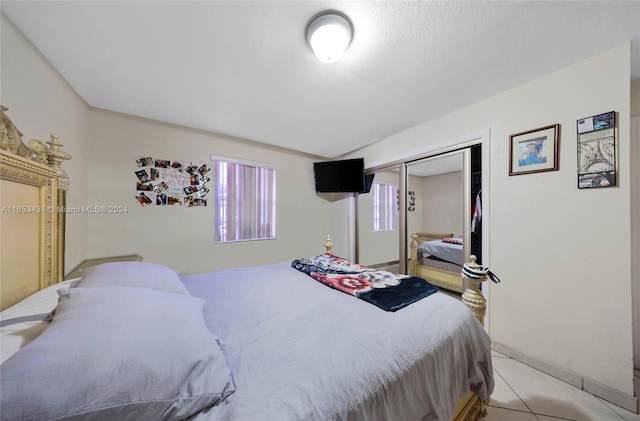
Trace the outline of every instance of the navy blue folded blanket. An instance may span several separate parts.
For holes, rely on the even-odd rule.
[[[397,311],[438,291],[437,287],[430,284],[425,280],[421,278],[395,274],[366,267],[331,254],[324,254],[318,256],[293,260],[292,267],[310,276],[314,279],[328,286],[361,299],[387,311]]]

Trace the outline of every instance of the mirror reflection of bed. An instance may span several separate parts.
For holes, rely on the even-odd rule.
[[[464,178],[464,150],[440,156],[421,160],[407,165],[408,180],[407,185],[408,192],[414,192],[420,198],[419,204],[414,212],[408,211],[407,218],[407,230],[409,246],[409,272],[426,279],[436,286],[459,293],[463,292],[460,277],[462,263],[468,259],[468,248],[464,244],[466,227],[464,197],[465,193]],[[448,239],[452,242],[446,242],[442,239]]]
[[[463,286],[459,276],[463,264],[473,253],[481,262],[481,212],[480,193],[481,189],[480,144],[471,148],[413,162],[407,165],[407,190],[411,198],[411,192],[415,192],[416,200],[419,204],[413,212],[409,206],[407,214],[408,267],[411,274],[425,278],[439,287],[462,294]]]

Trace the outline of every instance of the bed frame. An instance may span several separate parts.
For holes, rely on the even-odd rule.
[[[421,232],[411,234],[410,250],[409,271],[409,275],[420,277],[426,279],[431,283],[439,287],[459,293],[463,293],[463,285],[460,272],[452,272],[419,264],[418,249],[419,245],[426,241],[437,240],[448,237],[453,237],[452,233],[425,233]]]
[[[429,282],[432,282],[434,273],[436,279],[452,287],[458,287],[462,295],[462,301],[471,311],[483,326],[486,312],[486,300],[479,289],[482,282],[486,280],[486,276],[479,279],[470,278],[460,273],[442,271],[417,264],[417,249],[420,242],[454,236],[452,234],[434,233],[413,233],[412,237],[410,271],[411,275],[425,278],[424,274],[429,274]],[[487,415],[486,407],[489,402],[470,391],[466,396],[459,399],[454,414],[452,421],[474,421]],[[333,243],[329,235],[324,245],[327,253],[332,253]],[[472,267],[481,267],[476,262],[476,256],[471,255],[468,265]]]
[[[59,164],[63,161],[72,157],[61,150],[57,135],[51,135],[51,140],[46,144],[32,138],[26,146],[22,141],[22,134],[5,114],[6,107],[0,105],[0,293],[0,310],[10,306],[36,291],[63,280],[64,274],[64,245],[65,215],[62,209],[65,205],[66,194],[69,184],[68,176]]]

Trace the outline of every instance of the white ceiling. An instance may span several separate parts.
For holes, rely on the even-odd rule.
[[[1,1],[2,10],[53,65],[90,106],[242,138],[332,158],[380,140],[412,126],[418,125],[632,39],[632,79],[640,76],[640,2],[548,1],[434,1],[412,2],[386,1],[98,1]],[[319,63],[306,44],[304,29],[310,18],[319,11],[335,9],[348,15],[354,26],[354,40],[341,60],[332,64]]]

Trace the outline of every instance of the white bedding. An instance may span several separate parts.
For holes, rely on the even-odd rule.
[[[387,312],[356,298],[332,289],[291,268],[288,261],[279,264],[182,277],[191,294],[205,299],[205,320],[208,328],[216,335],[226,356],[236,388],[235,392],[219,405],[195,417],[197,421],[220,420],[259,421],[278,420],[450,420],[457,400],[471,389],[486,400],[493,389],[490,341],[484,329],[461,302],[444,294],[436,293],[396,312]]]
[[[433,240],[427,241],[419,245],[418,250],[418,256],[434,256],[445,261],[462,266],[464,262],[463,253],[463,248],[462,244],[447,243],[441,240]],[[461,240],[461,237],[455,237]]]

